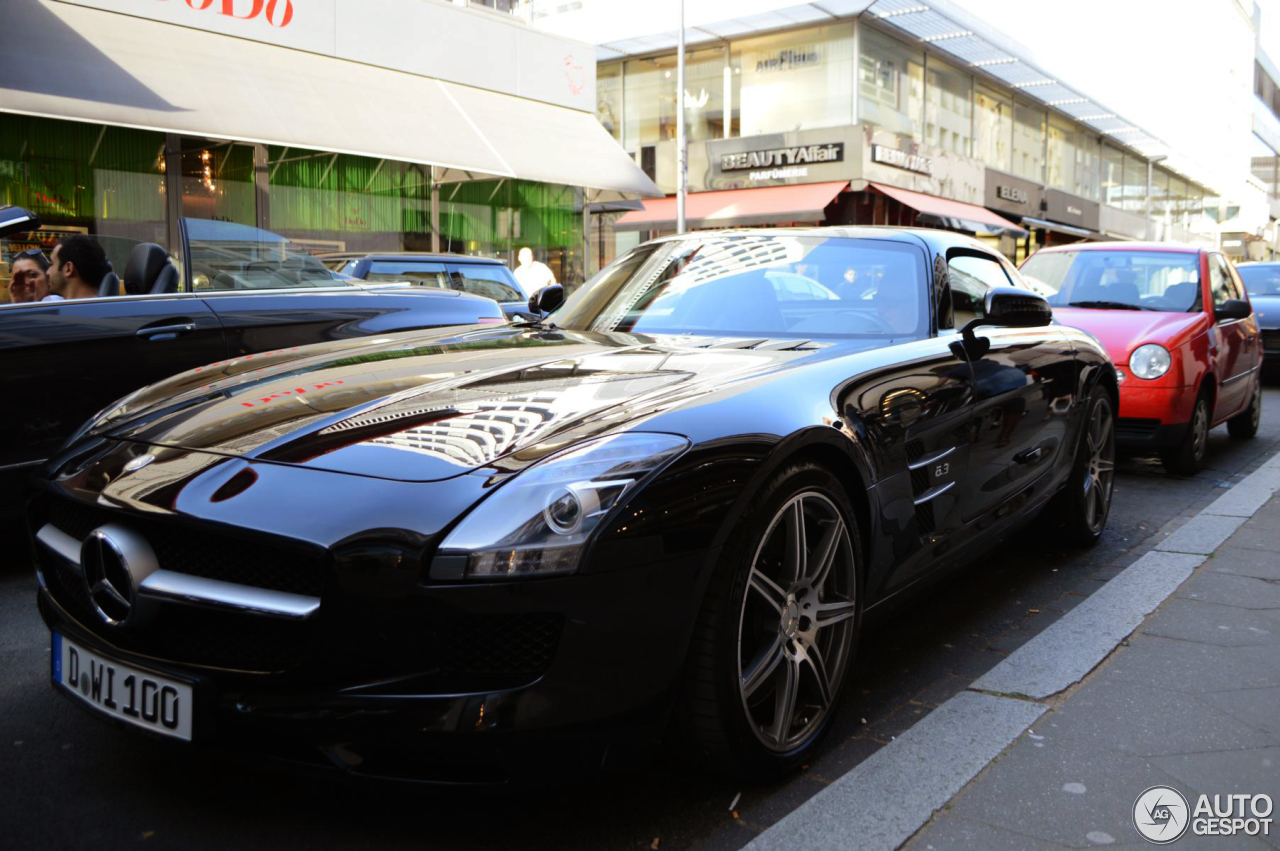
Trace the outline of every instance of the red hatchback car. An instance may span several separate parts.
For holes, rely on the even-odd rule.
[[[1158,451],[1170,472],[1192,473],[1202,467],[1209,429],[1225,421],[1233,437],[1254,437],[1260,422],[1262,353],[1257,322],[1244,287],[1232,264],[1220,252],[1167,244],[1137,243],[1088,243],[1042,249],[1022,263],[1021,271],[1028,284],[1051,302],[1057,322],[1089,331],[1104,345],[1116,366],[1120,397],[1116,437],[1119,445],[1132,449]]]

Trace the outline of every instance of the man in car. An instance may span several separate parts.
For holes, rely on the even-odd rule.
[[[61,239],[52,251],[49,275],[50,291],[66,299],[97,298],[99,285],[110,269],[109,263],[104,250],[96,241],[82,234],[74,234]]]
[[[50,285],[48,276],[49,262],[39,248],[25,250],[15,255],[10,264],[11,279],[8,286],[10,303],[19,303],[62,300],[61,296],[50,293]]]

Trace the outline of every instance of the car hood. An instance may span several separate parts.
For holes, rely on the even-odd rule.
[[[1133,350],[1146,343],[1157,343],[1172,350],[1186,342],[1208,325],[1208,317],[1203,312],[1187,313],[1135,310],[1115,310],[1061,307],[1053,307],[1054,316],[1060,324],[1085,330],[1098,339],[1116,364],[1126,363]]]
[[[1280,296],[1251,296],[1250,300],[1260,328],[1271,329],[1280,329]]]
[[[836,347],[791,340],[779,341],[644,337],[616,334],[592,334],[505,326],[481,331],[410,332],[372,341],[317,345],[219,364],[183,374],[130,396],[90,428],[91,433],[156,445],[405,481],[435,481],[507,460],[513,470],[569,443],[597,434],[629,428],[652,415],[724,389],[728,384],[786,370],[837,348],[848,352],[850,343]]]

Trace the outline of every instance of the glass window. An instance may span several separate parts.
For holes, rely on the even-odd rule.
[[[1145,161],[1126,153],[1124,160],[1124,188],[1122,209],[1132,212],[1145,213],[1145,205],[1147,170],[1147,165]]]
[[[1280,296],[1280,264],[1244,264],[1237,266],[1237,270],[1244,283],[1248,293],[1251,297],[1264,296]]]
[[[1076,192],[1076,149],[1074,128],[1055,116],[1050,119],[1048,126],[1046,170],[1046,181],[1049,186],[1071,192]]]
[[[1021,274],[1036,291],[1046,295],[1051,305],[1096,308],[1187,312],[1199,309],[1200,299],[1199,254],[1191,252],[1080,250],[1039,251],[1027,260],[1020,269]]]
[[[597,117],[603,127],[619,142],[623,142],[622,113],[623,83],[621,62],[601,63],[597,68]]]
[[[1101,180],[1101,201],[1118,208],[1122,205],[1124,190],[1124,174],[1123,170],[1124,154],[1118,149],[1105,144],[1102,147]]]
[[[922,139],[923,54],[865,25],[860,31],[861,53],[859,60],[859,122],[918,140]]]
[[[731,62],[735,91],[732,97],[742,136],[852,124],[852,92],[854,49],[852,22],[736,41],[731,44]],[[715,80],[708,79],[707,88],[723,89],[717,69]]]
[[[1101,199],[1098,185],[1100,162],[1100,149],[1098,141],[1088,132],[1082,129],[1076,131],[1076,145],[1075,194],[1096,201]]]
[[[952,295],[953,314],[955,327],[960,328],[973,319],[985,316],[985,296],[992,287],[1010,286],[1009,280],[998,261],[970,255],[960,255],[948,258],[948,281]]]
[[[188,218],[183,220],[187,230],[193,283],[196,291],[284,289],[347,286],[349,282],[339,278],[304,248],[275,233],[238,223],[213,220]]]
[[[742,234],[688,238],[643,246],[615,263],[573,295],[553,317],[557,325],[571,330],[719,336],[749,335],[770,338],[924,337],[928,331],[927,273],[923,251],[908,244],[830,237]]]
[[[450,289],[450,281],[448,271],[443,263],[418,261],[398,261],[372,261],[364,279],[371,281],[407,281],[415,285],[440,289]]]
[[[1013,120],[1013,106],[1011,97],[978,84],[974,93],[975,115],[975,154],[981,161],[994,168],[1008,171],[1011,167],[1010,150]]]
[[[1012,168],[1013,174],[1036,181],[1043,181],[1043,164],[1045,140],[1045,110],[1027,104],[1016,103],[1014,111],[1013,161]]]
[[[951,152],[966,156],[970,155],[970,140],[972,120],[971,77],[942,62],[929,57],[926,65],[927,83],[925,90],[925,137],[927,142]]]
[[[501,266],[486,264],[449,264],[452,288],[493,299],[499,302],[522,302],[527,301],[512,279],[510,271]]]
[[[1239,300],[1245,297],[1240,285],[1230,273],[1226,260],[1221,254],[1210,254],[1209,263],[1210,286],[1212,302],[1215,309],[1219,308],[1229,300]]]

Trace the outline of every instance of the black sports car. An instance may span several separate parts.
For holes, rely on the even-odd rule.
[[[1103,532],[1112,495],[1116,371],[1092,336],[1050,324],[1050,309],[1003,259],[975,241],[941,231],[852,228],[704,233],[649,242],[618,259],[539,324],[401,334],[315,346],[178,376],[128,397],[89,423],[51,463],[29,517],[38,548],[40,610],[52,632],[54,686],[96,714],[163,736],[239,746],[376,775],[481,783],[611,763],[673,728],[714,767],[745,777],[771,777],[806,760],[834,716],[866,616],[976,555],[1053,502],[1040,521],[1085,544]],[[559,287],[535,293],[531,310],[556,308]]]

